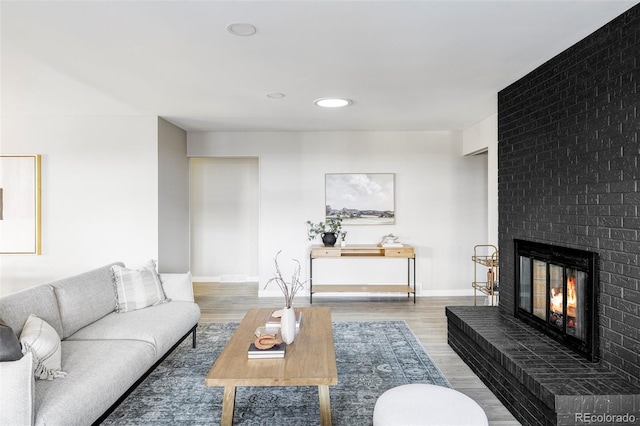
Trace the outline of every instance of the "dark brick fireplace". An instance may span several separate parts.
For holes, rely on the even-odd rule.
[[[640,182],[640,4],[499,93],[498,107],[499,159],[499,227],[501,311],[509,315],[515,310],[514,238],[559,245],[597,252],[600,258],[600,358],[602,363],[638,385],[640,378]]]
[[[632,414],[638,417],[634,424],[640,424],[640,189],[640,4],[636,6],[500,92],[498,96],[498,169],[500,276],[500,308],[462,307],[448,309],[450,344],[524,424],[582,424],[575,415],[587,413]],[[564,352],[565,348],[514,317],[517,305],[515,239],[594,252],[598,255],[597,362],[591,362],[571,352]],[[547,352],[562,351],[560,368],[555,367]],[[549,379],[550,370],[560,370],[565,386]],[[598,424],[617,424],[611,421]]]

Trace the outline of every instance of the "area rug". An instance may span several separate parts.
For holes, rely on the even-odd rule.
[[[350,426],[371,425],[375,402],[383,392],[393,387],[410,383],[428,383],[449,387],[449,383],[404,321],[384,321],[380,322],[333,322],[339,385],[329,387],[333,425]],[[197,334],[198,344],[196,349],[191,348],[191,339],[187,339],[104,421],[103,425],[220,425],[223,387],[205,387],[204,378],[236,327],[238,323],[209,323],[198,326]],[[238,425],[312,425],[320,423],[317,387],[237,387],[233,424]]]

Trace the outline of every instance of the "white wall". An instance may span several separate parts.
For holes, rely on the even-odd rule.
[[[303,276],[308,276],[308,247],[311,243],[306,238],[306,219],[316,222],[324,218],[324,173],[396,173],[396,224],[384,226],[348,226],[348,243],[377,243],[384,234],[395,233],[402,242],[416,246],[418,282],[426,295],[454,295],[471,294],[472,268],[471,256],[473,246],[487,240],[487,204],[486,162],[484,158],[461,156],[462,132],[343,132],[235,133],[190,133],[188,137],[188,156],[193,157],[260,157],[259,275],[261,287],[273,274],[273,256],[283,248],[282,261],[287,265],[289,257],[300,259],[304,266]],[[326,280],[338,278],[343,281],[385,282],[406,279],[405,264],[397,265],[378,261],[366,263],[361,259],[321,265],[324,272],[314,266],[314,275],[324,273]],[[279,295],[275,288],[262,291],[261,295]],[[227,253],[229,259],[238,253]]]
[[[492,244],[498,247],[498,137],[497,114],[493,114],[480,122],[463,131],[463,155],[477,155],[482,152],[485,155],[488,166],[487,183],[487,222],[488,236],[486,244]]]
[[[259,170],[258,158],[222,158],[191,158],[191,271],[195,281],[230,282],[255,281],[258,274]]]
[[[185,272],[189,270],[189,237],[190,233],[189,222],[189,161],[186,155],[187,150],[186,145],[187,136],[185,131],[163,119],[158,119],[158,190],[159,194],[158,219],[159,224],[158,233],[158,268],[160,272]]]
[[[82,272],[118,260],[135,266],[158,256],[158,182],[157,117],[142,117],[2,116],[1,136],[2,154],[29,153],[42,154],[42,255],[0,255],[0,296],[5,294]]]

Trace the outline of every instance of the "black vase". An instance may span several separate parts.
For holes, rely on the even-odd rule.
[[[336,233],[326,232],[328,233],[323,233],[321,234],[322,240],[325,246],[328,246],[333,247],[335,244],[337,240],[337,235]]]

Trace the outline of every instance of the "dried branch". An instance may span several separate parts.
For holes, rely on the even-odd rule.
[[[275,268],[274,277],[268,280],[265,285],[265,289],[271,282],[275,282],[283,293],[285,300],[285,308],[291,308],[293,300],[298,291],[304,287],[308,280],[300,281],[301,265],[297,259],[292,259],[296,264],[290,282],[287,282],[284,278],[278,262],[278,257],[282,251],[279,251],[274,258]]]

